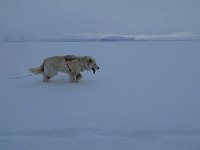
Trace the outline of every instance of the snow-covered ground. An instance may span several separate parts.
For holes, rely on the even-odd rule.
[[[200,150],[200,120],[199,116],[200,112],[200,45],[199,41],[147,41],[145,42],[41,42],[0,43],[0,66],[1,70],[0,77],[0,149],[3,150],[116,150],[143,150],[147,149],[152,150]],[[31,74],[27,71],[31,67],[39,66],[45,57],[56,55],[64,55],[66,54],[89,55],[95,57],[100,68],[94,76],[91,72],[84,72],[82,80],[78,83],[73,84],[68,82],[68,78],[64,74],[60,74],[48,83],[42,83],[42,76],[31,76],[22,78],[10,79],[9,78]]]

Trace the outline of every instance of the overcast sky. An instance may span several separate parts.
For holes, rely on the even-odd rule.
[[[94,34],[98,33],[127,34],[139,34],[166,33],[188,31],[200,33],[200,0],[0,0],[0,33],[22,33],[51,34],[55,33],[70,34]]]

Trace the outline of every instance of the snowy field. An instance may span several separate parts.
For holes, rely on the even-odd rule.
[[[0,43],[0,66],[1,70],[0,79],[0,150],[113,150],[200,150],[200,144],[200,49],[200,41],[138,41],[136,42],[16,42]],[[84,72],[82,80],[79,83],[71,84],[65,74],[60,74],[47,83],[42,83],[42,76],[31,76],[22,78],[8,79],[17,76],[29,75],[29,68],[39,66],[44,58],[55,55],[66,55],[66,54],[89,55],[95,57],[100,68],[94,76],[91,72]]]

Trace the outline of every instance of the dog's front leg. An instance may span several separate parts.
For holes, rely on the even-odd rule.
[[[75,83],[77,82],[76,77],[77,75],[73,73],[70,73],[69,76],[70,82]]]
[[[82,78],[82,74],[80,73],[79,72],[76,76],[76,80],[78,81]]]

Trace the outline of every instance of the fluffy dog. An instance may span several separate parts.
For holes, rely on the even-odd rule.
[[[81,56],[67,55],[65,56],[56,56],[50,57],[45,59],[40,67],[36,68],[31,68],[30,71],[35,74],[43,74],[43,81],[46,82],[50,79],[58,74],[58,72],[66,73],[70,75],[69,76],[70,82],[75,82],[79,81],[82,77],[82,75],[80,72],[86,71],[84,70],[90,71],[92,70],[95,75],[95,71],[99,69],[95,60],[95,59],[90,56]]]

